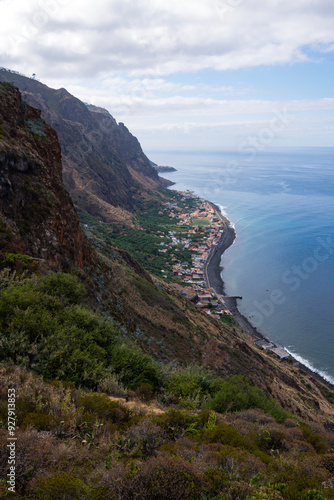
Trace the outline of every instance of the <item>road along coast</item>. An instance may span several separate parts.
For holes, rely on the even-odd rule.
[[[220,300],[232,314],[235,319],[246,332],[254,337],[254,340],[259,339],[265,339],[264,335],[257,331],[245,317],[239,312],[237,304],[238,297],[231,297],[226,295],[225,285],[221,277],[222,266],[221,265],[221,258],[223,254],[233,243],[236,237],[236,232],[230,221],[222,214],[218,206],[213,203],[209,202],[216,214],[216,215],[221,221],[224,227],[224,231],[216,246],[212,248],[204,266],[204,275],[207,286],[213,289]]]
[[[225,286],[224,282],[221,276],[222,269],[221,262],[221,258],[223,254],[233,243],[236,237],[236,232],[230,221],[222,214],[218,206],[213,203],[209,202],[218,217],[221,221],[224,227],[224,232],[216,245],[212,247],[204,266],[204,277],[207,287],[213,289],[221,303],[230,311],[234,318],[247,334],[250,335],[253,341],[261,343],[263,341],[272,345],[274,349],[277,349],[277,345],[256,329],[245,316],[240,313],[237,302],[242,297],[232,297],[226,295]],[[299,362],[295,362],[294,366],[304,371],[333,390],[334,385],[325,379],[318,373],[312,370],[308,367]]]

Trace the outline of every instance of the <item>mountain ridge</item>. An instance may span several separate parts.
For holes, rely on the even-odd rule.
[[[1,68],[0,73],[0,80],[14,83],[21,90],[23,98],[31,105],[42,110],[42,118],[56,130],[62,150],[64,184],[70,193],[75,204],[80,209],[85,210],[109,222],[124,222],[131,225],[133,217],[132,212],[138,200],[151,198],[151,191],[160,186],[170,185],[170,182],[160,178],[143,152],[138,140],[129,131],[123,123],[118,123],[107,110],[84,103],[63,88],[55,90],[34,79]]]
[[[5,247],[8,241],[12,250],[27,253],[33,258],[45,260],[55,269],[64,269],[73,263],[81,269],[85,263],[91,262],[92,252],[85,236],[81,230],[79,219],[70,196],[63,187],[62,178],[61,152],[57,136],[53,129],[41,119],[41,111],[23,103],[19,90],[12,86],[2,83],[0,90],[1,138],[0,161],[1,165],[0,198],[0,213],[2,217],[1,246]]]
[[[298,371],[288,364],[281,364],[266,352],[261,352],[237,326],[227,326],[205,314],[170,286],[158,278],[153,278],[125,251],[119,250],[96,240],[96,250],[92,249],[82,232],[74,205],[62,184],[60,149],[56,133],[40,117],[40,111],[27,105],[21,98],[18,89],[7,83],[0,83],[1,132],[0,137],[0,256],[2,269],[9,267],[20,272],[31,258],[40,265],[35,271],[46,274],[51,270],[73,272],[86,286],[89,305],[105,318],[110,319],[126,339],[130,339],[161,363],[186,364],[198,364],[212,370],[217,376],[224,377],[233,374],[243,375],[270,397],[274,397],[285,409],[312,421],[324,424],[330,429],[334,429],[334,412],[325,388],[314,381],[307,382],[311,389],[306,390],[305,383]]]

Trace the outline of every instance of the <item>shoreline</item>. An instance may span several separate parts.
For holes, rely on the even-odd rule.
[[[225,284],[221,276],[222,269],[221,260],[223,254],[234,242],[236,238],[236,231],[227,217],[223,215],[219,207],[212,202],[208,201],[223,224],[225,228],[223,234],[216,245],[211,249],[208,257],[205,263],[204,270],[205,281],[208,287],[213,289],[219,299],[231,312],[233,317],[246,333],[253,341],[262,340],[272,343],[279,347],[281,347],[276,340],[270,339],[260,332],[251,323],[239,310],[237,300],[242,298],[226,296]],[[294,367],[302,370],[334,391],[334,385],[317,372],[298,361],[290,354],[291,358],[295,361]]]
[[[267,337],[256,329],[245,316],[240,313],[237,302],[238,298],[236,297],[231,297],[226,295],[225,284],[221,276],[223,268],[220,264],[222,255],[234,242],[236,238],[236,231],[227,217],[223,215],[219,207],[213,203],[209,202],[224,225],[225,229],[223,234],[217,244],[210,253],[205,265],[205,277],[208,287],[213,288],[218,297],[225,303],[226,308],[230,310],[233,316],[246,333],[254,338],[255,336],[260,340],[271,341]]]

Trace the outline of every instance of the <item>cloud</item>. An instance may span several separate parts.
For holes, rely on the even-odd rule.
[[[196,150],[207,150],[211,148],[218,150],[226,148],[245,154],[249,149],[254,140],[258,140],[266,149],[284,146],[296,147],[301,146],[331,146],[334,128],[334,117],[320,119],[294,118],[287,127],[273,135],[268,144],[267,137],[265,142],[261,142],[261,132],[267,129],[268,121],[262,120],[226,122],[203,124],[194,121],[181,124],[177,122],[156,126],[148,124],[144,126],[135,127],[131,128],[140,138],[145,150],[152,151],[165,149]]]
[[[94,104],[103,106],[110,110],[110,112],[116,114],[127,105],[132,116],[144,114],[147,116],[155,115],[162,116],[166,119],[166,113],[169,118],[190,116],[205,117],[218,117],[234,115],[269,115],[278,111],[286,110],[290,113],[295,113],[334,110],[334,98],[328,98],[309,100],[296,100],[276,101],[254,100],[220,100],[209,98],[187,97],[176,96],[165,98],[150,99],[149,97],[138,97],[129,95],[127,96],[119,97],[115,100],[96,98]]]
[[[305,131],[315,128],[324,113],[333,113],[334,101],[330,98],[291,100],[267,100],[247,83],[247,78],[238,81],[210,78],[210,72],[255,68],[262,66],[287,65],[329,57],[334,50],[334,4],[332,0],[266,0],[195,0],[184,2],[177,0],[140,0],[44,0],[0,0],[0,49],[2,65],[29,75],[35,73],[40,80],[54,87],[64,87],[84,101],[106,107],[119,120],[138,131],[143,130],[150,141],[157,142],[158,134],[193,134],[193,141],[208,139],[209,130],[216,135],[229,133],[240,138],[248,127],[259,127],[277,110],[286,108],[295,115],[300,127],[305,126]],[[323,122],[319,127],[327,137],[326,129],[332,131],[332,122],[326,128]],[[303,114],[308,115],[309,122],[304,121]]]
[[[124,71],[140,74],[151,72],[160,75],[181,71],[197,71],[204,68],[233,69],[269,64],[278,64],[298,61],[307,59],[305,47],[317,47],[323,51],[332,50],[334,39],[333,25],[334,15],[333,5],[327,0],[312,1],[308,0],[284,0],[263,2],[259,0],[194,0],[185,4],[178,1],[144,0],[137,2],[126,0],[79,0],[14,1],[4,0],[0,2],[1,16],[1,45],[7,64],[13,62],[30,71],[32,62],[40,75],[53,77],[60,72],[72,76],[76,74],[89,79],[90,75],[105,72],[114,73]],[[64,56],[69,63],[64,67],[62,63]]]

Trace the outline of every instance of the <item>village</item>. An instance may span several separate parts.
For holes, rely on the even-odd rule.
[[[215,210],[211,203],[194,195],[193,191],[178,191],[179,201],[165,203],[164,211],[171,219],[175,219],[178,230],[169,230],[166,242],[166,234],[160,237],[165,239],[159,252],[168,255],[169,261],[165,265],[166,269],[161,270],[163,277],[168,280],[172,279],[171,285],[198,307],[212,317],[225,322],[231,322],[233,317],[231,312],[225,305],[222,297],[218,298],[213,288],[208,288],[205,276],[205,264],[210,257],[211,253],[226,229],[224,222]],[[284,349],[262,337],[252,336],[254,345],[264,350],[271,351],[282,361],[290,357],[289,353]],[[179,257],[186,251],[189,256],[188,260]],[[188,200],[192,200],[191,204],[187,205]]]
[[[178,230],[168,230],[168,241],[162,242],[160,252],[168,255],[169,261],[161,272],[164,278],[172,277],[172,286],[182,293],[185,297],[208,314],[217,319],[227,316],[231,316],[231,312],[220,302],[212,288],[207,288],[204,275],[204,267],[211,250],[218,242],[224,231],[224,225],[211,204],[207,201],[194,195],[192,191],[178,191],[180,202],[166,203],[164,211],[171,219],[175,219]],[[180,258],[185,250],[189,260]],[[186,202],[190,200],[194,202],[188,206]],[[182,201],[183,208],[180,207]]]
[[[104,237],[109,244],[123,248],[135,256],[154,276],[160,276],[170,285],[196,306],[211,317],[221,321],[232,327],[236,326],[241,318],[245,332],[250,335],[254,344],[260,349],[272,352],[282,360],[287,360],[290,356],[288,352],[267,339],[253,328],[246,318],[240,315],[233,301],[242,297],[227,297],[214,290],[210,285],[210,279],[208,273],[208,267],[215,255],[214,251],[220,240],[228,235],[228,221],[224,218],[215,205],[195,195],[193,191],[180,191],[172,190],[173,195],[168,201],[160,202],[158,210],[153,206],[144,206],[137,216],[142,226],[140,229],[112,229],[105,223],[86,218],[87,223],[82,224],[90,238],[92,231],[98,236],[98,244]],[[239,320],[235,317],[237,313]]]

